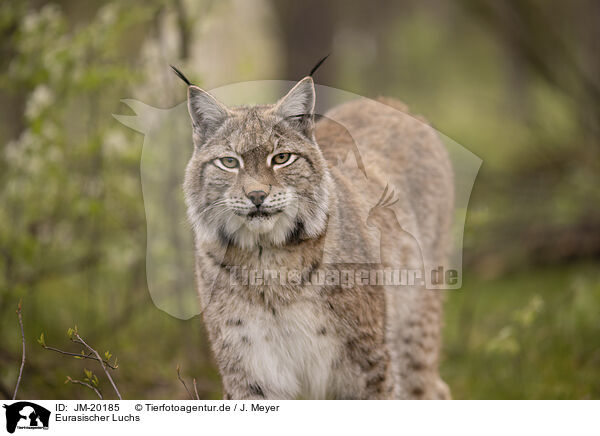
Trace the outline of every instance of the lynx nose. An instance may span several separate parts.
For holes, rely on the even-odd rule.
[[[267,193],[263,191],[251,191],[246,194],[246,195],[252,202],[256,207],[259,207],[264,201],[267,196]]]

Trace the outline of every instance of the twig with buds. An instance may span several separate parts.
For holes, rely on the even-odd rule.
[[[88,352],[82,350],[80,354],[64,351],[56,348],[47,346],[44,337],[44,333],[41,334],[38,342],[44,349],[53,351],[65,355],[72,356],[79,359],[89,359],[99,362],[103,370],[117,395],[118,399],[122,399],[121,395],[113,379],[107,368],[114,370],[118,367],[116,357],[112,365],[110,361],[112,354],[108,351],[105,352],[105,360],[101,357],[97,350],[93,348],[79,335],[77,326],[70,328],[66,332],[70,340],[85,347]],[[102,398],[101,394],[97,388],[98,380],[96,376],[86,369],[86,379],[83,381],[77,380],[67,377],[66,383],[80,384],[93,390]]]
[[[89,383],[74,379],[70,378],[72,377],[67,376],[65,383],[77,384],[82,385],[94,391],[101,400],[104,398],[98,388]]]
[[[176,369],[177,373],[177,377],[180,382],[181,382],[189,396],[191,400],[194,400],[194,397],[191,392],[188,388],[187,385],[180,375],[180,367],[178,364]],[[193,382],[194,388],[196,396],[195,400],[199,400],[199,397],[197,389],[196,379],[194,377]]]
[[[25,338],[22,317],[22,300],[20,300],[18,304],[16,312],[17,313],[18,321],[20,326],[22,341],[22,356],[21,363],[17,380],[13,395],[12,400],[15,400],[22,377],[22,375],[25,363],[26,356],[25,351]]]
[[[111,384],[116,393],[119,400],[123,400],[122,399],[121,395],[114,382],[105,364],[103,359],[100,357],[99,353],[85,342],[75,330],[74,335],[77,339],[77,341],[73,340],[74,342],[78,342],[83,345],[91,352],[95,355]]]

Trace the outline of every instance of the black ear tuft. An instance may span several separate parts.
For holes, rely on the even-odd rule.
[[[178,77],[183,81],[189,86],[193,85],[192,84],[182,72],[172,65],[170,65],[170,66]]]
[[[324,62],[331,54],[330,52],[329,54],[328,54],[320,60],[318,62],[311,70],[308,76],[310,76],[312,77],[313,75]]]

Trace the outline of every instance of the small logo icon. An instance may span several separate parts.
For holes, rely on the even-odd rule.
[[[51,412],[45,408],[34,403],[25,401],[21,401],[8,405],[2,405],[6,410],[6,428],[9,433],[14,433],[16,429],[48,429]]]

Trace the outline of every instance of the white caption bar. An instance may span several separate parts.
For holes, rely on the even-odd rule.
[[[5,401],[1,425],[16,435],[25,436],[37,429],[46,429],[42,435],[104,435],[149,430],[154,434],[174,431],[198,434],[219,434],[268,435],[295,434],[393,435],[406,434],[433,435],[448,434],[473,435],[541,434],[548,435],[583,434],[598,432],[597,413],[600,409],[598,401],[464,401],[445,402],[387,401],[145,401],[41,401]]]

